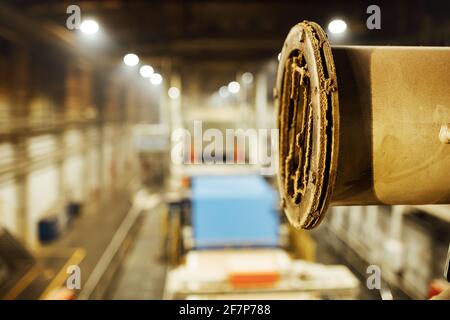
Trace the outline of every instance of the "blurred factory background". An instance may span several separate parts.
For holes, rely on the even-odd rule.
[[[250,163],[247,155],[252,147],[270,149],[272,145],[270,138],[239,148],[234,144],[215,151],[245,163],[232,165],[184,164],[172,161],[173,140],[170,136],[175,129],[184,128],[195,136],[195,121],[202,121],[202,129],[270,129],[275,128],[273,91],[279,52],[290,28],[305,18],[326,26],[336,17],[345,21],[346,29],[328,30],[331,44],[404,45],[448,46],[450,42],[450,24],[447,1],[381,1],[382,26],[381,30],[367,30],[366,25],[368,1],[200,1],[49,1],[14,0],[0,2],[0,299],[136,299],[187,298],[191,299],[264,298],[307,299],[360,298],[364,299],[399,298],[425,299],[449,286],[442,276],[450,237],[450,206],[398,206],[334,207],[321,227],[311,232],[292,230],[280,209],[275,172],[261,173],[261,165]],[[369,290],[366,285],[368,265],[378,265],[382,272],[382,290]],[[69,31],[67,21],[76,10],[72,5],[78,5],[81,10],[81,27]],[[198,151],[193,143],[190,155],[183,160],[198,160]]]

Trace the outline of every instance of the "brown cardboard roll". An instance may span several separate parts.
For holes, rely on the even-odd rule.
[[[294,227],[309,229],[315,227],[324,216],[329,205],[412,204],[450,204],[450,52],[450,48],[426,47],[330,46],[326,34],[318,24],[304,21],[291,29],[284,43],[280,58],[275,94],[279,131],[279,166],[278,179],[283,208],[290,222]]]

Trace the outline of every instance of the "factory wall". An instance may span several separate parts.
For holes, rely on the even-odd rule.
[[[350,206],[348,207],[334,207],[330,209],[328,221],[325,226],[328,231],[327,240],[332,247],[357,268],[358,264],[355,260],[355,256],[366,264],[378,266],[382,271],[384,280],[394,287],[399,288],[410,297],[417,299],[425,299],[429,297],[430,282],[441,277],[444,269],[446,254],[450,237],[450,221],[447,214],[449,206],[428,206],[424,207],[404,206]],[[363,273],[367,270],[359,270]]]
[[[66,207],[69,202],[76,202],[83,206],[83,214],[96,214],[91,208],[113,200],[115,195],[127,196],[125,191],[131,180],[138,176],[139,168],[138,158],[133,148],[133,125],[137,120],[136,104],[145,105],[145,101],[141,101],[129,81],[116,71],[107,71],[72,48],[58,45],[56,40],[42,42],[31,35],[18,33],[16,38],[10,38],[2,33],[0,37],[0,228],[4,228],[20,239],[30,248],[37,249],[40,245],[38,237],[38,221],[49,216],[57,216],[62,233],[67,226]]]

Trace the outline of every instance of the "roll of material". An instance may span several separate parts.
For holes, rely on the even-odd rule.
[[[428,47],[408,47],[330,46],[326,35],[320,26],[312,22],[305,21],[293,27],[286,38],[281,54],[275,94],[280,134],[279,170],[278,178],[283,207],[290,221],[295,227],[309,229],[317,225],[323,217],[329,205],[410,204],[435,204],[450,203],[450,48]]]

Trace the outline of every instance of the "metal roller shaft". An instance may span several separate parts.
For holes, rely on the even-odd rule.
[[[340,46],[331,48],[323,30],[315,23],[303,22],[291,29],[283,48],[278,71],[276,96],[280,133],[280,159],[279,182],[284,207],[289,220],[297,227],[312,228],[321,220],[329,205],[404,204],[425,204],[450,203],[450,48]]]

